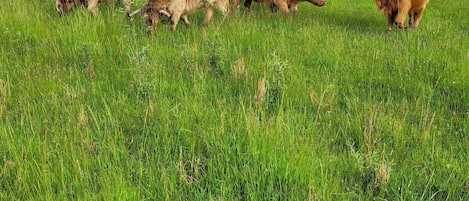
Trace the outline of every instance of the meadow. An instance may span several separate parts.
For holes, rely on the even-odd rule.
[[[329,0],[325,7],[319,8],[307,3],[299,4],[299,13],[289,21],[279,12],[272,14],[267,6],[254,3],[251,15],[243,7],[225,17],[216,12],[208,27],[202,28],[203,11],[189,15],[193,27],[186,28],[181,24],[171,33],[168,22],[161,22],[152,36],[148,36],[139,15],[129,21],[119,4],[101,4],[98,16],[93,17],[84,9],[76,9],[65,17],[59,18],[53,0],[2,0],[0,8],[0,180],[0,200],[317,200],[469,200],[469,52],[469,9],[464,1],[430,0],[419,28],[415,31],[395,29],[393,33],[386,33],[386,18],[377,9],[374,1]],[[133,1],[134,10],[143,4],[143,0]]]

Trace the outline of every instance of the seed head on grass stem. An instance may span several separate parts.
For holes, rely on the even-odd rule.
[[[233,66],[233,70],[232,68],[233,75],[235,78],[236,79],[241,79],[245,74],[245,68],[244,61],[243,59],[239,59],[239,61],[238,59],[234,65]]]
[[[0,79],[0,118],[2,114],[6,104],[7,98],[7,94],[6,85],[2,79]]]
[[[255,103],[257,108],[261,108],[263,104],[266,93],[266,79],[265,75],[260,79],[258,80],[257,95],[256,93],[255,99]]]

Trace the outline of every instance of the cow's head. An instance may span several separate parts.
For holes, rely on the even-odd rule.
[[[170,15],[167,11],[167,7],[155,1],[150,1],[144,5],[142,9],[143,17],[143,22],[146,28],[149,33],[153,32],[156,28],[157,25],[162,17],[170,17]]]
[[[66,14],[75,7],[75,1],[73,0],[56,0],[56,9],[58,12],[60,16],[62,16]]]
[[[306,0],[309,2],[315,5],[320,7],[326,5],[327,1],[326,3],[326,0]]]

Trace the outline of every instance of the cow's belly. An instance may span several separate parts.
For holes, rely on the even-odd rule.
[[[425,6],[428,2],[428,0],[411,0],[412,2],[411,10],[412,9],[419,9],[425,7]]]

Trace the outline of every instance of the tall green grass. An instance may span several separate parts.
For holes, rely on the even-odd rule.
[[[203,13],[198,11],[189,17],[193,25],[189,30],[180,25],[173,34],[167,21],[160,23],[155,34],[148,38],[139,17],[129,21],[118,4],[101,4],[98,16],[93,17],[84,9],[77,9],[64,18],[57,17],[53,1],[35,1],[17,0],[3,2],[0,10],[0,109],[0,200],[372,200],[467,200],[469,196],[469,137],[469,62],[468,15],[462,2],[430,1],[417,31],[398,30],[386,35],[386,20],[372,1],[350,2],[344,0],[330,1],[326,7],[319,8],[306,3],[300,4],[300,12],[290,22],[279,13],[270,13],[267,5],[253,4],[254,14],[248,14],[243,7],[225,18],[216,13],[209,27],[201,28]],[[137,1],[133,7],[139,7],[144,1]]]

